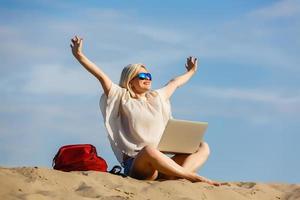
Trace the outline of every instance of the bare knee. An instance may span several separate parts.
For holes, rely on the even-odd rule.
[[[154,168],[153,167],[152,163],[154,159],[152,158],[156,157],[157,153],[158,150],[151,146],[145,146],[139,153],[135,159],[134,163],[133,164],[133,168],[130,176],[134,178],[141,179],[154,180],[156,179],[158,175],[158,171]]]
[[[144,153],[142,154],[145,154],[150,157],[152,157],[150,158],[156,157],[156,156],[158,152],[158,150],[154,147],[150,145],[145,146],[141,151]]]
[[[210,149],[209,145],[205,142],[201,142],[200,147],[199,145],[199,150],[197,151],[202,151],[200,152],[208,157],[210,154]]]

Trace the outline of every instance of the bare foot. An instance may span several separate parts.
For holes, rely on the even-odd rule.
[[[185,178],[193,182],[203,182],[207,183],[211,185],[218,186],[222,185],[221,184],[215,181],[213,181],[204,177],[200,176],[199,175],[195,173],[192,173],[188,176],[190,177]]]

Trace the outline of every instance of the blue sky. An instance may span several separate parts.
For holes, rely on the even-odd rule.
[[[206,164],[199,170],[199,174],[213,179],[225,181],[248,181],[300,183],[299,135],[300,125],[300,92],[299,88],[300,60],[300,0],[270,1],[128,1],[51,1],[46,0],[18,1],[0,1],[0,61],[0,166],[40,166],[51,167],[51,160],[60,146],[67,144],[84,143],[92,143],[97,147],[99,154],[107,160],[110,167],[117,163],[109,146],[98,103],[103,90],[97,80],[75,61],[71,54],[69,44],[72,37],[77,34],[84,38],[83,51],[117,83],[123,67],[130,63],[145,63],[153,75],[153,89],[159,88],[172,78],[183,73],[186,56],[193,55],[199,58],[200,63],[198,72],[187,84],[177,90],[171,99],[173,116],[180,119],[208,121],[209,127],[205,137],[211,148],[211,155]]]

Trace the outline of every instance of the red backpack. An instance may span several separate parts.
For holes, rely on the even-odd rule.
[[[98,157],[96,149],[93,145],[89,144],[77,144],[75,145],[69,145],[63,146],[61,147],[56,155],[53,160],[53,168],[57,170],[66,171],[64,172],[75,171],[90,171],[88,170],[107,172],[107,164],[105,160],[99,156]]]

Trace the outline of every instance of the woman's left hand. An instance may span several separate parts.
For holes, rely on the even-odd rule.
[[[189,71],[196,72],[197,70],[197,58],[191,56],[187,58],[187,62],[186,62],[185,66],[188,72]]]

